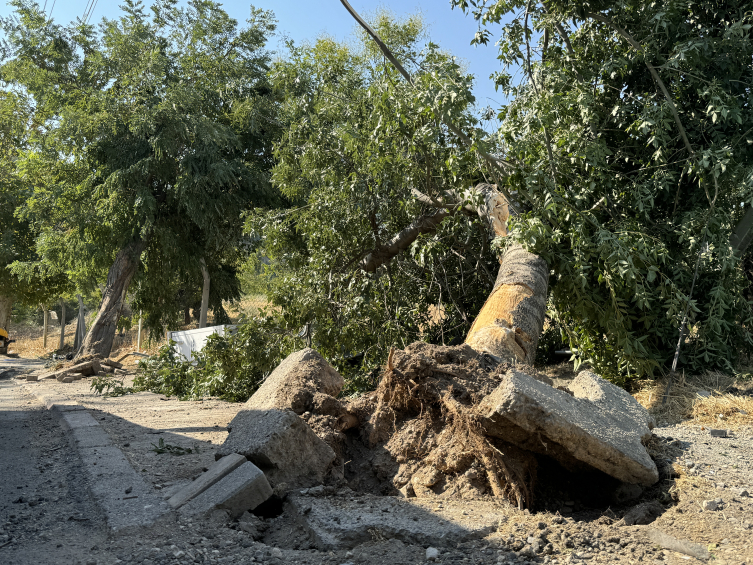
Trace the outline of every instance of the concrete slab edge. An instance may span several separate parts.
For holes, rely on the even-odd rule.
[[[25,392],[35,397],[51,411],[67,434],[71,445],[77,450],[88,478],[88,485],[94,499],[105,515],[110,533],[116,535],[132,535],[145,528],[150,528],[159,523],[175,520],[175,514],[161,496],[151,492],[150,488],[133,468],[121,450],[113,444],[108,434],[85,407],[63,395],[42,389],[36,384],[20,386]],[[131,488],[126,496],[123,490],[123,484]]]

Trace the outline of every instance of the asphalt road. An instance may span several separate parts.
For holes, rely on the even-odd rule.
[[[100,512],[91,499],[82,471],[82,465],[76,450],[70,445],[58,422],[37,400],[24,394],[13,378],[13,372],[7,372],[9,360],[17,366],[19,360],[5,358],[0,365],[0,559],[2,565],[51,564],[100,564],[113,559],[99,546],[107,542],[107,534]]]

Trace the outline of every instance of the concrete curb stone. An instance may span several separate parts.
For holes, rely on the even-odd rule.
[[[107,433],[86,408],[64,396],[53,392],[41,390],[38,385],[21,387],[28,393],[34,396],[58,417],[61,425],[78,451],[88,480],[88,484],[95,500],[104,512],[110,533],[121,535],[128,535],[166,520],[174,520],[175,516],[160,495],[152,493],[150,488],[133,468],[121,450],[115,446]]]

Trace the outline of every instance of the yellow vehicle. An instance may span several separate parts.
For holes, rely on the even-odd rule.
[[[16,340],[10,340],[8,332],[0,327],[0,354],[7,354],[8,345]]]

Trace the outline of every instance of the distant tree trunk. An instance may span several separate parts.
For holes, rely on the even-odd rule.
[[[201,267],[203,278],[203,286],[201,307],[199,324],[199,328],[204,328],[207,324],[207,318],[209,297],[210,285],[210,276],[204,259],[202,257],[201,262]]]
[[[58,349],[62,350],[64,346],[65,338],[66,316],[66,308],[64,300],[61,297],[60,301],[61,307],[60,328],[60,332],[59,345]]]
[[[142,240],[129,244],[118,252],[114,262],[109,271],[99,311],[85,338],[79,356],[94,355],[105,357],[110,355],[125,292],[138,269],[140,255],[146,246],[146,242]]]
[[[186,306],[184,310],[184,325],[188,325],[192,322],[191,321],[190,307]]]
[[[14,300],[11,296],[1,295],[0,293],[0,328],[1,328],[9,332],[12,311],[12,307]]]
[[[43,350],[47,348],[48,335],[48,331],[49,313],[46,307],[43,307]]]
[[[85,309],[81,295],[79,293],[77,297],[79,308],[78,310],[77,325],[74,341],[74,353],[80,349],[86,334],[85,313]]]

